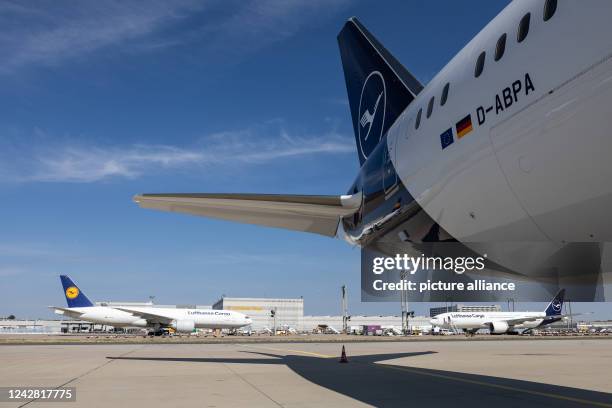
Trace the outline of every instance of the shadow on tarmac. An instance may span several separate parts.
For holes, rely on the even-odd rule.
[[[339,364],[338,359],[306,355],[282,355],[259,352],[243,351],[260,357],[249,358],[184,358],[162,357],[106,357],[115,360],[123,360],[239,364],[284,364],[299,375],[311,382],[359,401],[376,406],[397,407],[416,406],[421,403],[427,406],[462,406],[495,408],[524,406],[551,407],[580,407],[589,406],[612,407],[612,394],[536,382],[509,379],[497,377],[378,363],[389,360],[437,353],[433,351],[349,356],[349,364]],[[503,372],[503,367],[498,368]]]

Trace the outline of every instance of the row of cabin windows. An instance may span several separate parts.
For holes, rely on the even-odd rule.
[[[517,34],[517,42],[520,43],[524,41],[528,34],[529,30],[531,13],[527,13],[522,18],[519,23]],[[507,34],[503,33],[496,43],[494,60],[499,61],[504,55],[506,44]],[[557,0],[546,0],[543,13],[543,20],[547,21],[555,14],[557,7]],[[475,69],[475,77],[477,78],[483,73],[486,54],[484,50],[477,58]],[[448,98],[450,83],[447,82],[443,89],[440,101],[440,106],[444,106]],[[435,99],[432,95],[427,106],[426,115],[428,119],[432,115]],[[420,127],[422,112],[422,108],[420,108],[417,114],[415,124],[415,130]]]
[[[520,20],[517,32],[517,42],[520,43],[524,41],[529,32],[531,13],[527,13]],[[548,21],[555,14],[557,7],[557,0],[546,0],[543,12],[543,20]],[[495,50],[494,60],[498,61],[504,56],[507,35],[505,33],[500,36],[497,42]],[[474,75],[477,79],[483,72],[486,53],[484,50],[477,58]]]
[[[450,83],[447,82],[443,88],[443,89],[440,101],[440,106],[444,106],[447,101],[449,91]],[[435,96],[432,96],[429,100],[426,113],[426,117],[429,118],[433,111],[435,100]],[[415,128],[418,129],[420,125],[422,113],[422,108],[418,111],[416,119]]]

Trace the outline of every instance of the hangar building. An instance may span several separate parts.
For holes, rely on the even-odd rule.
[[[236,311],[244,314],[248,316],[253,320],[252,327],[253,330],[260,330],[266,328],[272,329],[276,323],[277,328],[284,326],[288,326],[299,330],[303,327],[304,307],[304,302],[303,298],[293,299],[267,298],[239,298],[223,297],[214,304],[212,308],[218,310],[224,309]],[[275,311],[275,317],[272,317],[272,311]]]

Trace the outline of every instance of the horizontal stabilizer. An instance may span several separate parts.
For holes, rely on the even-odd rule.
[[[64,315],[70,317],[77,318],[83,314],[85,313],[83,312],[75,311],[74,309],[58,307],[54,306],[48,306],[49,308],[53,310],[55,314]]]
[[[361,194],[336,196],[299,195],[251,194],[185,194],[144,194],[135,196],[134,200],[140,207],[209,217],[240,222],[314,233],[332,237],[336,235],[338,224],[341,218],[355,213],[361,205]]]

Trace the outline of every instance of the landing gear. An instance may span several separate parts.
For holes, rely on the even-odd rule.
[[[465,332],[466,337],[474,337],[478,329],[464,329],[464,334]]]
[[[164,328],[162,329],[150,331],[149,330],[148,335],[152,337],[155,336],[167,336],[170,334],[168,330]]]
[[[153,337],[154,336],[164,336],[169,335],[169,330],[166,328],[160,326],[162,325],[156,324],[155,323],[152,330],[148,332],[148,335]]]

